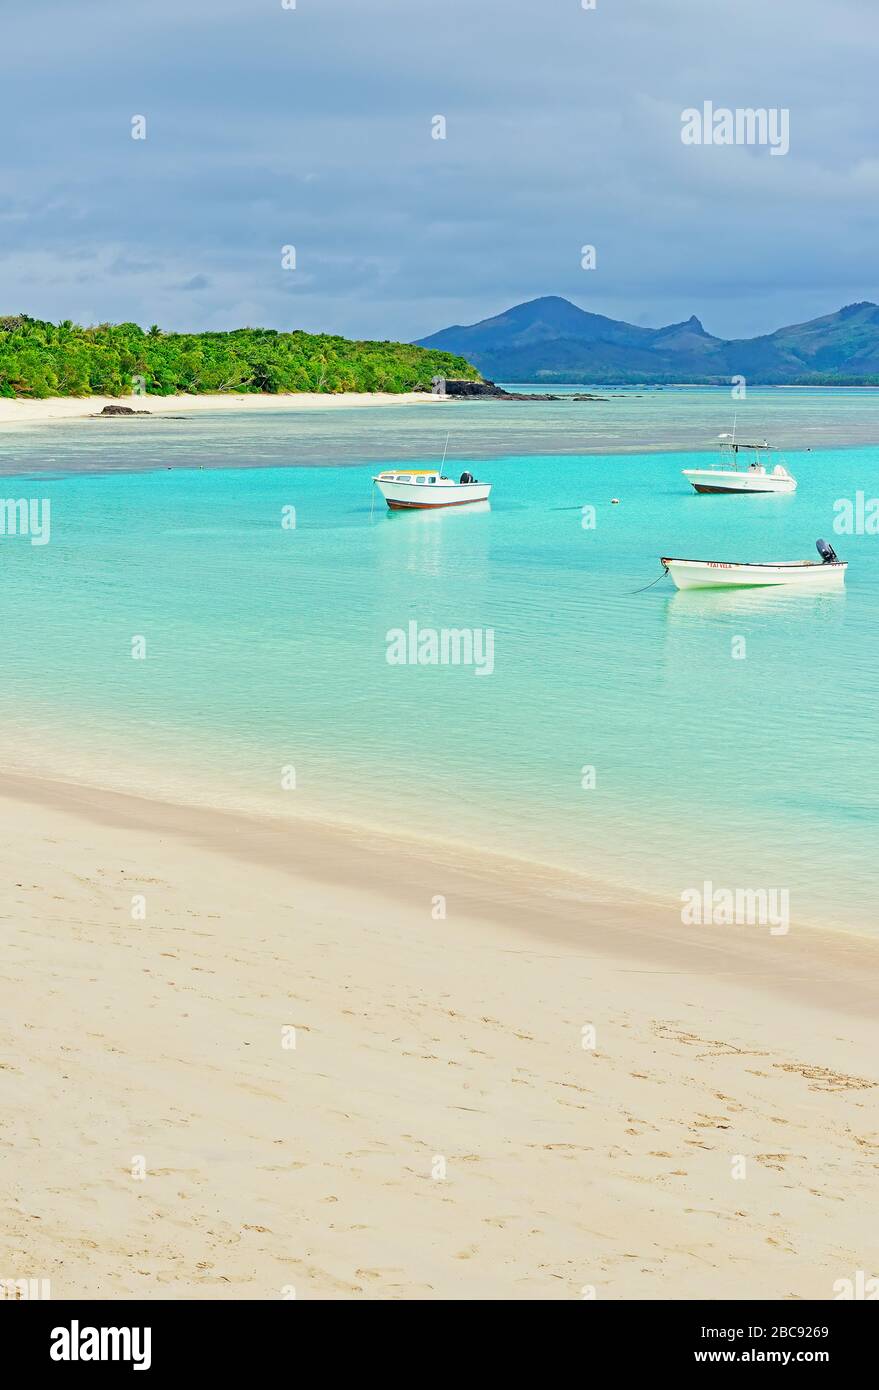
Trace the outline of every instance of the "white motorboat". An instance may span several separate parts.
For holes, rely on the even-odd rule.
[[[793,493],[798,485],[783,463],[778,463],[770,470],[763,458],[774,451],[768,443],[739,443],[734,433],[720,435],[720,461],[710,468],[681,470],[698,493]]]
[[[487,501],[492,484],[477,481],[469,472],[462,473],[458,482],[443,475],[439,468],[387,470],[372,478],[390,509],[422,509],[446,507]]]
[[[661,563],[679,589],[730,587],[762,587],[788,585],[811,589],[842,588],[848,564],[839,560],[832,548],[820,539],[816,544],[821,559],[817,561],[806,560],[759,563],[736,563],[668,557],[662,557]]]

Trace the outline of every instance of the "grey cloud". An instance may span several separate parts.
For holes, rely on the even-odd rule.
[[[229,0],[153,0],[147,11],[106,0],[51,1],[4,15],[4,47],[11,56],[0,96],[5,131],[0,230],[0,302],[18,301],[26,284],[29,313],[76,318],[83,257],[89,262],[89,303],[100,317],[184,327],[231,327],[242,320],[379,337],[416,337],[544,293],[562,293],[599,312],[655,324],[699,314],[709,331],[725,336],[756,333],[879,293],[874,270],[879,184],[872,111],[879,31],[873,0],[746,0],[726,8],[694,0],[603,0],[586,13],[572,0],[410,0],[301,0],[296,11]],[[789,106],[792,152],[776,160],[764,150],[683,147],[679,114],[706,99],[729,106]],[[598,247],[598,271],[579,270],[579,247]],[[297,271],[280,272],[280,247],[297,245]],[[130,140],[131,115],[147,116],[147,140]],[[430,118],[447,116],[448,140],[430,140]]]
[[[184,292],[192,292],[205,290],[210,287],[210,280],[204,274],[197,274],[171,287],[173,289]]]

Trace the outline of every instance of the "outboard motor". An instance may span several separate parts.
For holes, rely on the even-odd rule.
[[[823,563],[838,563],[838,558],[833,548],[823,539],[816,540],[816,547]]]
[[[467,484],[474,483],[477,481],[473,475],[469,472],[465,471],[461,475],[459,480],[461,484]]]

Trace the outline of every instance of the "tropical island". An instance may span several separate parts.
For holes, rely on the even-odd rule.
[[[142,394],[160,396],[215,394],[347,393],[351,392],[400,394],[430,389],[433,376],[481,381],[480,373],[458,354],[390,341],[352,341],[339,336],[247,328],[225,332],[165,333],[155,324],[146,331],[133,322],[83,327],[68,320],[55,324],[20,315],[0,317],[0,397],[34,399]]]

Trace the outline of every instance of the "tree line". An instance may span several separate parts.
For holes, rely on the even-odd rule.
[[[227,332],[165,333],[155,324],[146,331],[133,322],[82,327],[68,320],[55,324],[16,314],[0,318],[0,397],[31,397],[147,394],[165,396],[178,393],[403,392],[430,385],[434,375],[480,380],[479,373],[462,356],[390,341],[352,341],[339,336],[247,328]]]

